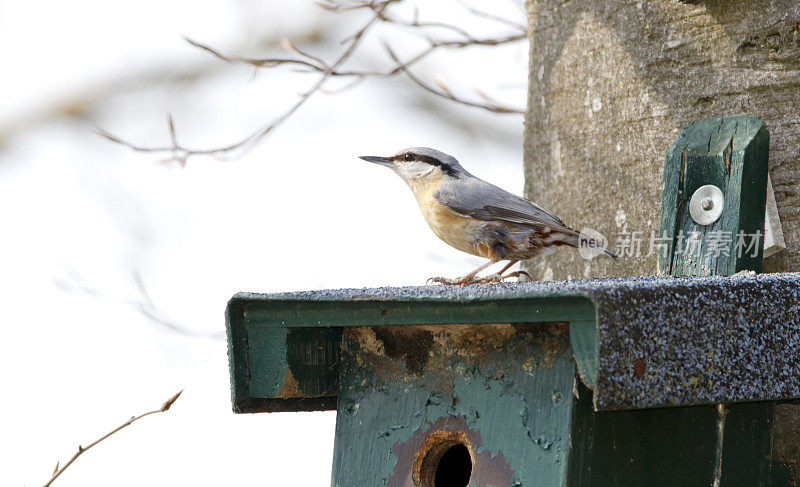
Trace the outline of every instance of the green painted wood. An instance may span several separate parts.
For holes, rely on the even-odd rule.
[[[284,328],[249,329],[245,326],[241,303],[233,301],[226,311],[229,346],[228,350],[231,381],[231,391],[233,408],[236,413],[328,410],[336,408],[338,349],[341,329],[331,328],[289,330]],[[287,372],[298,371],[299,385],[294,379],[287,381]],[[259,372],[254,375],[250,374],[253,369]],[[328,346],[323,348],[320,343]]]
[[[777,461],[772,464],[771,469],[771,482],[770,486],[777,487],[796,487],[797,485],[794,473],[790,465],[784,461]]]
[[[779,485],[781,470],[771,468],[771,426],[774,402],[740,403],[729,406],[703,406],[609,412],[594,412],[585,401],[576,406],[573,418],[573,448],[569,458],[570,486],[616,486],[620,485],[741,487]],[[742,269],[760,271],[763,246],[759,244],[752,255],[737,252],[737,236],[741,230],[745,235],[763,234],[769,133],[762,122],[751,116],[713,118],[696,122],[684,128],[666,156],[662,202],[661,236],[667,247],[658,259],[661,272],[673,275],[730,275]],[[689,199],[696,189],[707,184],[714,184],[723,191],[725,204],[720,220],[708,226],[697,225],[688,212]],[[685,252],[685,238],[695,233],[701,243],[697,253]],[[712,249],[712,239],[725,244],[719,252]]]
[[[591,391],[581,385],[579,392],[583,398],[574,409],[572,421],[572,449],[570,453],[569,485],[574,487],[631,485],[662,486],[794,487],[791,472],[781,459],[771,460],[771,429],[774,413],[774,402],[738,403],[723,407],[724,415],[715,406],[703,406],[612,412],[591,412]],[[724,425],[720,436],[720,424]]]
[[[238,412],[282,411],[335,409],[338,377],[338,353],[342,328],[367,325],[447,324],[460,323],[566,321],[572,319],[588,325],[583,334],[593,334],[596,310],[592,301],[586,297],[571,295],[551,296],[463,302],[441,301],[360,301],[352,302],[330,301],[256,301],[234,298],[229,305],[228,313],[229,347],[234,409]],[[596,349],[587,348],[581,352],[586,354],[587,379],[596,375]]]
[[[741,275],[735,277],[681,278],[659,276],[459,287],[431,286],[426,287],[335,290],[267,295],[238,294],[230,304],[243,312],[247,305],[269,302],[273,307],[285,302],[292,310],[300,303],[326,301],[332,309],[323,319],[351,326],[376,320],[386,324],[408,321],[426,323],[425,310],[438,303],[462,302],[469,313],[433,315],[431,321],[521,322],[542,320],[539,303],[544,299],[563,303],[566,316],[575,316],[576,303],[585,305],[585,319],[573,319],[572,338],[582,380],[589,385],[596,384],[595,407],[606,410],[738,402],[756,397],[778,400],[800,396],[800,375],[789,373],[783,383],[777,380],[799,363],[781,344],[796,342],[800,333],[794,319],[794,305],[800,297],[800,277],[796,274],[773,274],[756,277]],[[294,330],[308,330],[316,343],[308,343],[308,351],[336,349],[337,336],[315,335],[311,331],[337,327],[321,326],[318,318],[301,310],[293,313],[293,327],[285,327],[286,321],[270,320],[270,313],[252,313],[230,320],[233,334],[240,333],[245,339],[231,341],[231,355],[244,361],[238,369],[233,363],[234,381],[247,393],[273,397],[238,397],[236,411],[245,409],[238,401],[260,400],[259,407],[273,399],[290,410],[296,405],[283,399],[299,397],[305,410],[313,404],[307,391],[326,391],[328,387],[303,381],[335,366],[336,353],[328,353],[330,364],[307,362],[310,373],[302,374],[303,360],[295,361],[294,371],[289,363],[288,340]],[[365,310],[363,316],[337,318],[335,303],[383,303],[387,308]],[[479,305],[497,303],[496,309],[481,313]],[[764,344],[751,354],[754,337]],[[249,347],[248,336],[254,341],[260,338],[260,345]],[[591,328],[592,306],[598,324]],[[535,304],[529,310],[524,307],[526,299]],[[263,410],[282,410],[277,406]]]
[[[250,397],[249,384],[246,380],[250,366],[248,356],[249,344],[247,338],[247,333],[243,323],[244,318],[243,303],[233,298],[228,304],[225,311],[228,348],[229,373],[231,378],[231,396],[234,412],[243,412],[250,408]]]
[[[318,328],[248,328],[250,366],[251,374],[249,385],[250,396],[257,398],[268,398],[275,397],[290,398],[335,397],[337,389],[339,344],[341,335],[341,328],[335,327]]]
[[[555,295],[553,296],[466,301],[354,301],[350,302],[334,301],[269,301],[247,302],[244,307],[245,320],[248,327],[296,327],[388,325],[464,323],[480,323],[504,321],[536,321],[540,322],[555,321],[591,320],[595,319],[595,305],[586,297],[570,295]]]
[[[574,411],[572,421],[572,448],[569,458],[568,486],[573,487],[617,486],[680,487],[712,487],[716,449],[716,413],[714,407],[706,406],[608,412],[593,412],[590,390],[581,385],[579,389],[580,400]]]
[[[684,129],[668,151],[664,172],[664,189],[662,194],[661,235],[666,251],[659,255],[659,267],[662,273],[674,275],[730,275],[744,269],[760,272],[763,247],[764,215],[766,192],[769,133],[761,120],[753,116],[735,116],[731,117],[717,117],[692,123]],[[689,201],[696,189],[707,184],[712,184],[722,189],[725,199],[723,213],[715,223],[707,226],[696,225],[689,213]],[[745,237],[743,251],[751,241],[751,236],[758,235],[758,250],[740,253],[737,248],[740,231]],[[695,247],[686,244],[694,233],[701,243],[696,253],[686,251]]]
[[[770,401],[760,402],[738,403],[727,406],[722,437],[721,486],[737,486],[741,485],[752,486],[787,486],[791,484],[773,484],[771,451],[772,447],[772,429],[774,417],[775,403]]]
[[[575,320],[570,322],[570,339],[580,377],[584,384],[591,389],[595,388],[597,384],[597,371],[599,348],[596,320],[584,321]]]
[[[338,367],[342,327],[327,327],[325,328],[289,328],[287,332],[286,345],[287,365],[297,383],[297,391],[300,397],[309,397],[336,396],[338,389]]]
[[[503,486],[566,486],[566,456],[570,449],[570,420],[576,400],[573,394],[576,373],[566,325],[508,325],[462,325],[431,327],[354,328],[346,330],[343,348],[332,485],[338,487],[387,486],[414,486],[415,458],[424,458],[425,444],[436,444],[437,431],[446,431],[456,435],[472,452],[473,466],[469,485],[474,487]],[[435,487],[423,481],[423,487]]]
[[[287,330],[278,328],[264,330],[247,328],[249,359],[249,389],[250,397],[261,398],[277,397],[284,383],[288,370],[286,342]],[[254,375],[252,371],[259,371]]]

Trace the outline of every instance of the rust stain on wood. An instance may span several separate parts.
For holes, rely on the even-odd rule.
[[[285,377],[281,386],[276,396],[278,398],[299,398],[306,396],[300,391],[299,386],[297,381],[290,370],[287,370]]]
[[[538,346],[545,352],[543,356],[531,357],[522,364],[523,369],[529,372],[538,367],[550,368],[557,358],[570,356],[569,325],[565,322],[550,323],[530,323],[462,324],[355,327],[345,329],[344,333],[351,342],[360,343],[355,359],[359,365],[370,367],[377,376],[386,379],[402,374],[419,377],[430,371],[447,371],[453,369],[456,358],[475,362],[482,366],[493,360],[493,352],[510,346],[524,356],[530,353],[530,346]],[[513,336],[523,336],[525,340],[510,341]],[[507,368],[513,364],[504,364]]]

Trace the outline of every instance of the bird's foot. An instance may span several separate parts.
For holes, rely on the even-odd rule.
[[[531,276],[527,272],[523,271],[516,271],[504,275],[498,274],[493,274],[483,277],[475,277],[471,283],[499,283],[504,281],[509,278],[516,277],[518,278],[519,276],[524,275],[530,280],[532,280]]]
[[[504,280],[505,279],[512,277],[518,277],[522,275],[526,276],[530,282],[531,281],[533,280],[531,276],[525,271],[516,271],[502,276]]]
[[[504,278],[502,275],[498,274],[491,274],[481,278],[480,277],[476,277],[475,279],[477,283],[498,283],[502,282]]]
[[[426,285],[434,284],[453,285],[464,285],[470,283],[464,278],[456,278],[452,279],[441,277],[433,277],[426,280]]]
[[[464,285],[477,284],[498,283],[502,282],[506,279],[513,277],[518,277],[522,275],[526,276],[529,280],[533,280],[531,276],[525,271],[516,271],[503,275],[497,274],[493,274],[482,277],[476,276],[465,276],[463,277],[450,279],[442,277],[434,277],[430,278],[426,281],[426,285],[434,284],[453,285]]]
[[[436,284],[451,285],[465,285],[482,283],[489,282],[487,278],[483,278],[471,276],[463,276],[465,277],[455,278],[451,279],[442,277],[435,277],[429,278],[426,282],[427,285],[432,283]]]
[[[450,279],[442,277],[437,277],[429,278],[426,282],[426,284],[437,283],[435,284],[452,285],[467,285],[474,284],[497,283],[502,281],[504,277],[497,274],[493,274],[485,277],[471,276],[466,276],[458,278]]]

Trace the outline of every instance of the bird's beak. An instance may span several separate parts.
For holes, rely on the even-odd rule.
[[[392,166],[393,162],[386,157],[376,156],[360,156],[360,158],[366,161],[385,166]]]

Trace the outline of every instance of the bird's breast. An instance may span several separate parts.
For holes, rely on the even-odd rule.
[[[470,254],[492,259],[497,258],[490,243],[486,242],[484,236],[486,223],[468,216],[457,213],[439,202],[434,196],[439,181],[414,182],[410,183],[411,188],[414,193],[425,220],[436,235],[446,243],[457,249]]]

